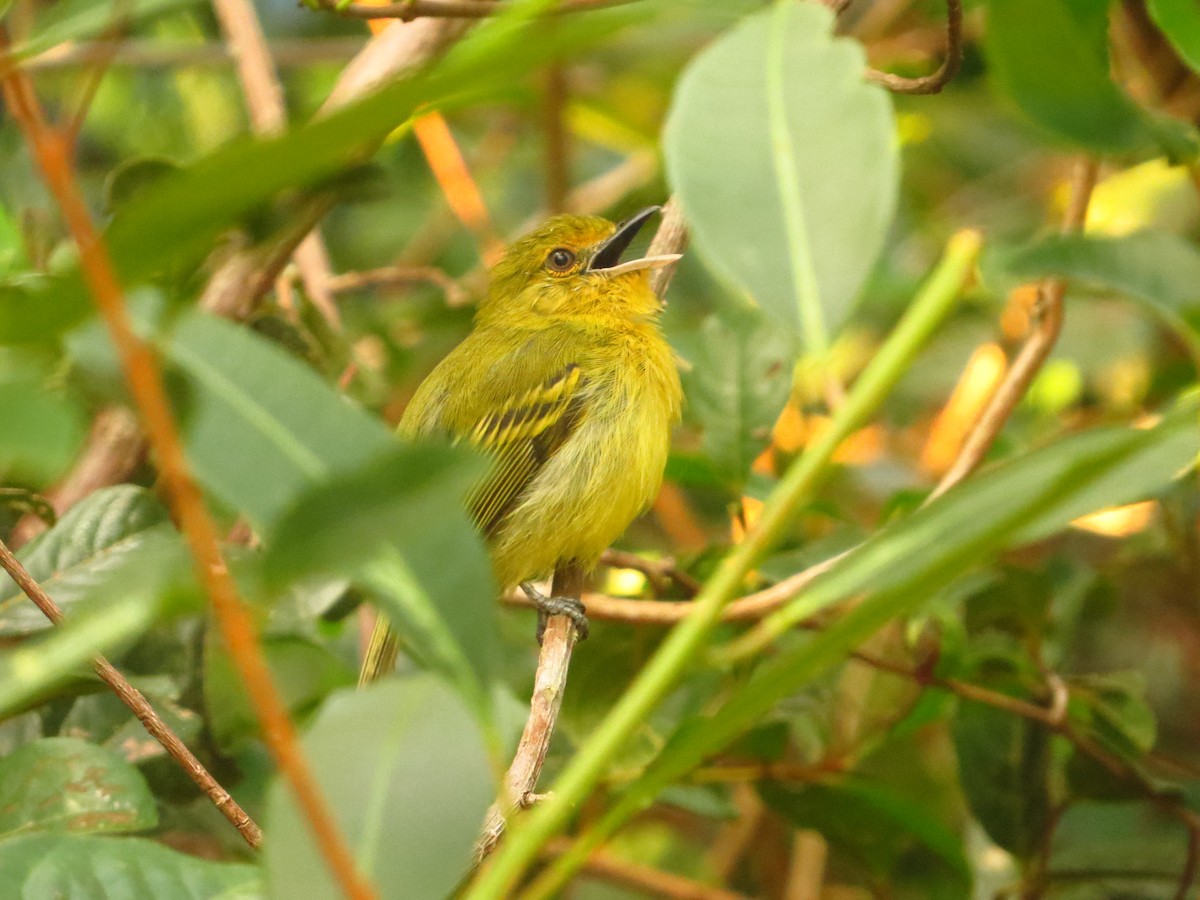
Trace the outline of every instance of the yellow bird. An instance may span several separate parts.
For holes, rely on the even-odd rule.
[[[398,428],[403,437],[443,436],[470,441],[492,456],[491,470],[468,498],[469,511],[488,542],[496,581],[503,590],[519,583],[539,610],[539,637],[547,615],[567,614],[586,637],[585,609],[577,598],[543,596],[530,582],[567,563],[593,568],[603,552],[652,501],[659,487],[668,452],[670,428],[680,417],[682,393],[674,356],[658,325],[661,303],[649,286],[649,270],[676,262],[678,255],[651,256],[621,263],[621,257],[645,222],[659,209],[650,206],[618,226],[600,217],[556,216],[510,246],[491,272],[488,294],[479,307],[472,332],[422,381]],[[364,662],[361,681],[371,681],[390,670],[395,656],[395,637],[381,617]]]

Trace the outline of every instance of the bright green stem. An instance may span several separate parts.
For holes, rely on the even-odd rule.
[[[963,231],[951,238],[941,261],[895,329],[854,384],[845,402],[836,412],[830,424],[792,465],[765,505],[756,528],[726,558],[695,600],[692,612],[675,627],[629,689],[560,775],[551,792],[525,819],[517,821],[497,853],[466,894],[467,900],[489,900],[509,894],[545,843],[560,830],[603,775],[611,759],[669,691],[702,650],[724,607],[741,585],[747,573],[781,537],[797,507],[810,498],[828,470],[836,448],[871,417],[908,368],[919,349],[945,318],[976,263],[982,240],[977,232]],[[563,868],[558,884],[570,876],[575,867]]]

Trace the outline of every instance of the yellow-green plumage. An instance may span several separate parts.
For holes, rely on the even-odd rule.
[[[673,355],[658,326],[660,303],[647,282],[652,260],[593,270],[588,265],[617,227],[600,217],[558,216],[510,247],[493,269],[487,298],[481,303],[472,332],[425,378],[399,424],[402,436],[443,435],[471,441],[495,456],[491,471],[469,498],[470,511],[489,542],[496,580],[503,588],[550,573],[558,564],[575,561],[588,569],[656,495],[668,454],[670,428],[680,415],[682,393]],[[567,271],[557,271],[550,255],[565,250],[576,260]]]

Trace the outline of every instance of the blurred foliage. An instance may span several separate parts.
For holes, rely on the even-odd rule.
[[[940,95],[890,93],[859,75],[866,64],[911,77],[931,72],[944,54],[946,7],[942,0],[854,0],[837,17],[815,0],[637,3],[540,19],[534,2],[473,25],[442,60],[328,116],[316,114],[369,31],[362,22],[280,0],[253,3],[279,67],[292,126],[269,140],[251,137],[244,97],[213,9],[184,0],[13,0],[0,15],[53,123],[79,122],[72,161],[123,282],[131,315],[162,363],[192,469],[225,536],[229,565],[263,632],[262,648],[335,816],[383,898],[447,896],[468,872],[472,843],[523,721],[536,658],[531,615],[496,605],[484,547],[458,506],[481,462],[463,448],[400,446],[389,433],[422,376],[465,334],[485,281],[485,248],[545,216],[563,177],[577,206],[615,219],[676,194],[694,237],[670,290],[662,324],[679,357],[688,401],[660,499],[619,546],[704,580],[832,416],[958,230],[982,231],[985,253],[961,300],[871,423],[842,445],[820,488],[744,585],[746,594],[857,547],[756,633],[731,622],[614,757],[572,829],[610,828],[609,864],[655,868],[749,897],[782,898],[815,857],[829,897],[1191,897],[1200,838],[1200,496],[1195,388],[1200,360],[1199,13],[1185,0],[979,0],[965,3],[963,66]],[[243,898],[336,895],[311,835],[267,757],[247,696],[201,603],[189,557],[150,459],[114,484],[78,483],[97,412],[130,402],[116,355],[91,306],[77,252],[10,115],[0,121],[0,532],[69,619],[54,631],[12,581],[0,583],[0,896]],[[236,248],[277,239],[318,204],[341,324],[327,322],[291,264],[244,322],[220,321],[196,308],[207,281]],[[1067,277],[1064,332],[976,477],[924,507],[989,389],[983,361],[1012,361],[1036,317],[1037,280]],[[661,626],[599,622],[577,651],[543,789],[587,741],[663,642]],[[268,833],[265,853],[254,855],[87,666],[106,652]],[[440,108],[486,205],[487,222],[460,223],[413,134],[412,115]],[[388,611],[403,639],[397,678],[355,694],[363,599]],[[649,602],[690,597],[689,581],[601,567],[594,589]],[[1059,235],[1072,163],[1082,153],[1100,160],[1084,234]],[[582,900],[654,895],[586,865],[569,890]],[[76,501],[43,526],[29,512],[67,495]],[[567,85],[558,101],[545,72],[553,64]]]

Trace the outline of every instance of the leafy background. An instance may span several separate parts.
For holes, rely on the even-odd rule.
[[[13,53],[55,122],[77,122],[71,161],[118,270],[138,332],[157,350],[189,455],[307,758],[362,869],[384,897],[488,896],[489,882],[464,883],[473,842],[524,717],[536,662],[530,615],[495,603],[485,552],[457,504],[481,463],[458,449],[400,446],[389,433],[420,379],[465,332],[496,247],[553,209],[575,208],[619,218],[674,194],[693,238],[669,292],[663,326],[681,361],[688,401],[659,499],[619,544],[651,561],[673,560],[681,579],[602,566],[594,589],[647,602],[687,599],[787,490],[793,464],[814,465],[821,434],[878,385],[872,400],[737,589],[745,595],[861,544],[763,625],[722,624],[596,774],[557,794],[569,837],[609,841],[591,860],[572,862],[563,840],[519,824],[497,854],[490,884],[522,875],[538,852],[559,859],[528,891],[580,897],[1190,897],[1200,851],[1200,713],[1194,691],[1200,642],[1196,382],[1200,304],[1195,124],[1200,113],[1200,13],[1185,0],[990,0],[964,3],[962,68],[934,97],[893,92],[862,76],[866,66],[915,77],[935,69],[945,53],[947,5],[935,0],[854,0],[837,15],[816,0],[716,3],[646,0],[541,19],[529,4],[473,27],[432,67],[333,113],[317,114],[345,65],[371,38],[363,21],[278,0],[253,3],[280,71],[291,127],[257,140],[215,10],[195,0],[13,2],[3,9]],[[0,586],[0,895],[38,897],[325,897],[339,892],[266,749],[252,705],[210,618],[154,463],[132,426],[130,395],[83,281],[78,255],[10,115],[0,122],[0,533],[69,618],[54,631],[10,580]],[[542,788],[588,755],[663,643],[662,626],[599,621],[576,653]],[[1065,329],[976,477],[922,507],[1035,318],[1036,282],[1065,276]],[[256,307],[228,321],[198,309],[207,279],[239,248],[272,242],[317,209],[334,277],[314,288],[292,265]],[[253,852],[86,665],[105,652],[266,831],[265,851]],[[404,648],[398,676],[363,692],[353,689],[366,611],[373,604],[400,624]],[[1080,158],[1099,166],[1082,234],[1058,234]],[[438,182],[455,154],[413,116],[440,108],[470,181]],[[101,443],[121,467],[78,488],[79,465]],[[924,331],[899,325],[905,312],[940,304]],[[63,507],[53,528],[37,523],[43,496]],[[817,612],[819,630],[793,627]]]

